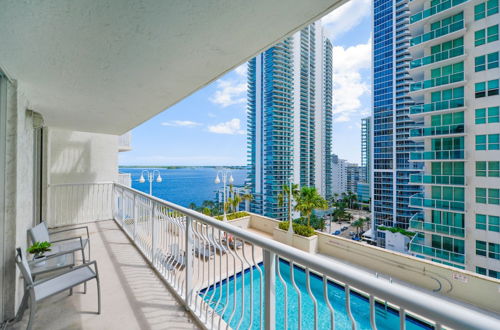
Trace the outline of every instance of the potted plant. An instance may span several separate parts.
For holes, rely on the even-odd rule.
[[[31,254],[34,254],[34,259],[43,263],[45,261],[41,261],[46,258],[45,257],[44,253],[50,251],[51,243],[46,241],[42,241],[44,242],[36,242],[30,247],[26,250]]]

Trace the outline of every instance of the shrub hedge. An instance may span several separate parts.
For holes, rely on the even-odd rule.
[[[247,212],[241,211],[240,212],[236,212],[228,214],[227,215],[227,220],[232,220],[247,216],[251,215]],[[214,217],[219,220],[223,220],[223,215],[219,215],[219,216]]]
[[[310,237],[316,235],[314,228],[310,227],[310,226],[294,223],[293,224],[293,229],[295,234],[306,237]],[[279,229],[287,231],[289,228],[289,223],[288,221],[284,221],[279,223]]]
[[[404,229],[396,227],[391,227],[379,226],[378,225],[377,230],[385,231],[385,230],[389,231],[393,233],[397,233],[397,232],[407,236],[411,238],[416,234],[413,232],[408,231]]]

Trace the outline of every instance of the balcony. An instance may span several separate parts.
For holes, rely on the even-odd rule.
[[[430,65],[430,64],[439,63],[446,60],[450,59],[455,58],[464,54],[464,46],[460,46],[447,50],[428,56],[416,59],[410,62],[410,70],[415,71],[415,69]]]
[[[410,251],[416,253],[421,254],[435,258],[437,258],[451,262],[462,264],[466,263],[465,262],[465,255],[463,254],[457,253],[442,249],[440,249],[429,246],[426,245],[424,236],[421,232],[414,236],[414,237],[410,243]]]
[[[429,161],[450,160],[465,160],[465,150],[441,150],[439,151],[430,151],[414,152],[410,153],[410,161]]]
[[[449,200],[435,199],[425,198],[424,193],[418,193],[410,197],[409,207],[435,209],[449,211],[465,212],[465,203],[461,201],[453,201]]]
[[[415,14],[410,17],[410,24],[414,24],[421,21],[425,20],[435,15],[443,12],[449,9],[468,1],[469,0],[451,0],[447,1],[444,1],[438,4],[427,9],[421,11]]]
[[[245,328],[264,326],[269,329],[293,326],[299,321],[305,328],[330,328],[335,314],[335,327],[351,328],[353,319],[360,327],[375,328],[375,322],[381,327],[397,328],[400,324],[400,315],[405,315],[406,322],[417,328],[439,325],[456,328],[481,328],[498,326],[498,321],[486,312],[472,309],[456,300],[440,298],[430,290],[436,287],[435,280],[424,274],[438,270],[455,274],[458,270],[449,270],[437,264],[322,233],[317,233],[319,253],[307,253],[275,241],[269,233],[279,223],[275,220],[252,214],[246,226],[223,222],[121,185],[103,183],[99,190],[78,184],[51,187],[51,197],[59,199],[67,194],[67,189],[93,192],[82,205],[81,195],[75,194],[65,201],[65,205],[76,206],[79,212],[71,214],[60,213],[63,209],[51,209],[52,225],[75,224],[111,216],[114,220],[102,220],[90,224],[93,256],[99,263],[104,298],[102,315],[87,313],[93,306],[96,290],[90,286],[88,295],[76,293],[72,296],[63,293],[52,298],[51,303],[43,304],[35,323],[40,329],[64,328],[76,325],[85,328],[118,327],[154,328],[158,327],[193,328],[200,324],[207,328]],[[438,284],[439,291],[448,296],[465,292],[462,286],[474,284],[477,299],[473,298],[475,305],[495,306],[488,294],[498,285],[493,281],[471,275],[468,283]],[[403,272],[408,280],[429,284],[429,290],[417,289],[400,280],[394,272]],[[365,270],[355,267],[352,263],[369,265],[376,270]],[[297,305],[297,291],[301,296],[301,304]],[[26,318],[15,326],[22,327],[26,322]],[[75,311],[75,307],[85,310],[82,314]],[[344,262],[343,250],[349,251]],[[383,312],[384,308],[391,308],[391,313]],[[92,214],[86,208],[96,208]],[[239,284],[233,286],[235,277]]]
[[[425,218],[423,213],[417,213],[410,219],[409,228],[416,231],[420,231],[427,232],[432,234],[436,233],[451,236],[461,237],[461,238],[465,237],[465,229],[461,227],[456,227],[447,225],[431,223],[429,222],[425,222]]]
[[[464,128],[464,124],[454,124],[450,125],[433,126],[425,127],[410,129],[410,138],[413,138],[415,140],[420,140],[425,137],[446,136],[458,136],[465,135]]]
[[[128,132],[118,137],[118,150],[119,152],[123,152],[132,150],[131,143],[131,139],[132,137],[131,132]]]
[[[132,182],[131,173],[118,173],[118,179],[117,183],[118,183],[125,186],[130,187],[132,186]]]
[[[426,80],[413,83],[410,86],[410,93],[422,91],[434,88],[464,81],[464,72],[459,72],[453,74]]]
[[[464,29],[464,21],[462,20],[443,27],[415,37],[410,40],[410,47],[417,46],[430,41],[435,40],[461,30]]]
[[[436,185],[461,185],[461,186],[465,185],[465,176],[447,175],[430,175],[414,174],[410,174],[410,183],[421,185],[423,184]]]
[[[410,116],[414,118],[423,116],[429,113],[434,114],[462,110],[465,108],[465,98],[457,98],[454,99],[436,102],[425,104],[415,105],[410,107]]]

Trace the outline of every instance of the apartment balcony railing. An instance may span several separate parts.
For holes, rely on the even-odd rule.
[[[447,50],[428,56],[417,59],[410,62],[410,69],[414,69],[423,66],[442,61],[459,56],[464,54],[464,46],[460,46]]]
[[[65,199],[66,205],[82,213],[82,191],[93,191],[84,199],[103,204],[94,215],[86,214],[70,218],[58,214],[63,209],[52,209],[50,213],[52,226],[90,221],[104,217],[112,217],[189,312],[208,328],[263,328],[270,329],[295,327],[312,329],[323,328],[375,328],[383,322],[385,327],[405,329],[411,318],[412,326],[418,324],[438,328],[496,328],[498,321],[484,313],[404,285],[374,276],[368,272],[351,267],[339,267],[337,263],[316,255],[304,252],[255,233],[146,194],[119,184],[103,183],[90,190],[89,184],[55,185],[50,187],[51,200],[58,200],[71,191],[76,192]],[[383,312],[388,305],[392,313]]]
[[[446,235],[460,237],[465,237],[465,229],[461,227],[457,227],[448,225],[431,223],[429,222],[425,222],[425,218],[423,213],[419,212],[410,218],[409,228],[414,230],[432,233],[444,234]]]
[[[410,174],[410,183],[421,184],[426,184],[449,185],[465,185],[465,176],[461,175],[462,176],[456,175],[430,175],[414,174]]]
[[[409,207],[437,209],[441,210],[450,211],[465,212],[465,203],[462,201],[456,201],[439,199],[435,199],[425,198],[424,193],[418,193],[410,197]]]
[[[456,99],[448,100],[436,102],[425,104],[415,105],[410,107],[410,115],[424,114],[426,113],[445,110],[464,107],[465,105],[465,98],[458,98]]]
[[[132,149],[131,144],[132,137],[131,132],[128,132],[118,137],[118,145],[119,151],[128,151]]]
[[[410,129],[410,137],[429,137],[434,136],[447,135],[464,134],[464,124],[452,124],[450,125],[433,126]]]
[[[125,186],[130,187],[132,186],[132,180],[131,173],[118,173],[118,179],[117,183],[118,183]]]
[[[425,239],[423,234],[418,233],[414,237],[410,242],[410,251],[416,253],[423,254],[431,257],[438,258],[452,262],[464,264],[465,262],[465,255],[458,253],[442,249],[432,247],[425,244]]]
[[[465,157],[465,150],[442,150],[440,151],[432,151],[414,152],[410,153],[410,160],[413,161],[442,160],[463,160]]]
[[[410,17],[410,24],[412,24],[432,16],[451,8],[459,5],[469,0],[447,0],[449,1],[444,1],[432,7],[419,12],[415,14]]]
[[[464,72],[460,72],[452,74],[427,80],[413,83],[410,86],[410,92],[413,92],[431,88],[448,85],[453,83],[460,82],[464,80]]]
[[[443,27],[415,37],[411,39],[410,44],[410,46],[415,46],[428,41],[441,37],[446,35],[460,30],[464,28],[464,21],[462,20],[460,21],[459,21]]]

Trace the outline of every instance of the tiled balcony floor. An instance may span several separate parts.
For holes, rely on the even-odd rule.
[[[91,247],[91,259],[96,260],[98,264],[101,286],[102,311],[100,315],[96,315],[97,307],[97,293],[95,281],[88,282],[87,294],[82,294],[83,286],[75,290],[74,294],[70,297],[66,291],[39,303],[33,329],[198,329],[197,325],[175,298],[113,220],[89,223]],[[13,325],[12,329],[25,329],[28,321],[29,309],[24,314],[23,320]]]

